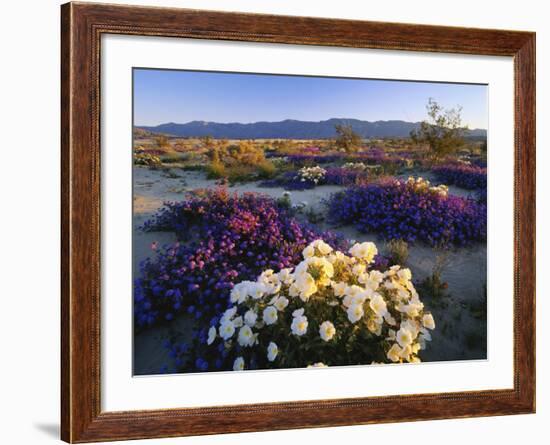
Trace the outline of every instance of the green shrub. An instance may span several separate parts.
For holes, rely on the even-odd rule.
[[[246,182],[255,180],[257,175],[255,167],[248,165],[238,164],[233,166],[226,168],[226,176],[230,183]]]
[[[170,145],[167,136],[163,135],[160,135],[155,138],[155,141],[158,147],[161,148],[169,147]]]
[[[148,166],[154,168],[161,167],[162,163],[159,157],[146,152],[144,150],[142,147],[137,147],[134,151],[133,161],[135,165],[141,165]]]
[[[445,296],[448,287],[448,283],[443,281],[442,276],[443,269],[446,265],[448,258],[448,254],[443,254],[437,256],[435,264],[431,275],[422,281],[420,286],[424,293],[428,295],[432,298],[438,300]]]
[[[274,177],[277,172],[275,165],[271,162],[267,160],[266,160],[258,164],[258,174],[259,178],[264,179],[269,179],[273,177]]]
[[[259,148],[250,141],[242,141],[237,145],[230,145],[227,149],[225,154],[222,158],[223,162],[227,164],[232,164],[259,165],[266,162],[263,149]]]
[[[222,163],[218,162],[213,162],[208,166],[207,173],[207,177],[210,179],[219,179],[227,176],[226,170],[224,165]]]
[[[167,164],[171,164],[180,162],[183,160],[181,155],[175,152],[171,152],[161,156],[160,158],[162,163]]]
[[[210,163],[207,169],[209,178],[213,179],[226,178],[231,183],[240,182],[253,181],[259,179],[268,179],[274,177],[277,173],[277,167],[270,161],[265,158],[264,152],[263,148],[251,141],[240,141],[238,144],[228,145],[226,141],[219,141],[215,143],[211,142],[211,148],[207,155],[210,160]]]
[[[280,198],[277,199],[276,202],[278,206],[279,207],[290,211],[292,207],[292,202],[290,196],[290,192],[286,191],[285,191]]]
[[[283,155],[294,154],[299,152],[299,148],[296,142],[292,140],[276,140],[271,143],[273,148],[278,154]]]
[[[382,162],[381,166],[384,175],[392,176],[396,175],[399,171],[400,167],[394,163],[390,162]]]
[[[408,247],[408,243],[401,239],[393,239],[387,243],[387,248],[389,253],[391,264],[405,264],[408,258],[409,254]]]
[[[181,167],[183,171],[198,171],[209,170],[204,165],[198,164],[188,164]]]

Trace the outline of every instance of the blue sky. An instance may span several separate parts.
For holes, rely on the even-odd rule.
[[[421,121],[426,117],[426,104],[430,96],[447,109],[462,105],[463,122],[471,128],[487,128],[487,86],[482,85],[338,78],[206,72],[167,70],[134,69],[134,124],[152,126],[169,122],[184,123],[195,120],[225,123],[234,122],[280,121],[286,119],[317,121],[333,118],[353,118],[372,121],[389,120]]]

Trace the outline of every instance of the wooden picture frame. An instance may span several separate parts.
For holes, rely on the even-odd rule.
[[[61,306],[62,317],[61,438],[70,443],[315,427],[528,413],[535,412],[535,33],[524,32],[310,18],[82,3],[68,3],[61,7],[61,107],[62,185]],[[259,404],[216,407],[102,413],[100,401],[100,230],[100,72],[101,38],[102,34],[117,34],[329,46],[507,56],[514,57],[515,81],[515,122],[514,321],[514,389]]]

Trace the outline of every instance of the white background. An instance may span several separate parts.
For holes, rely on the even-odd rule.
[[[109,411],[207,406],[211,405],[320,399],[511,388],[513,384],[513,279],[513,257],[505,253],[513,251],[513,66],[511,58],[435,54],[357,49],[315,48],[300,46],[110,35],[102,39],[101,104],[102,192],[102,409]],[[490,199],[488,219],[488,360],[423,364],[412,366],[382,366],[332,367],[328,369],[235,373],[210,373],[131,378],[132,322],[131,233],[128,229],[132,203],[130,132],[132,109],[132,88],[130,80],[132,66],[162,67],[209,70],[305,74],[321,74],[331,76],[388,78],[488,83],[489,135],[489,196],[508,196],[508,199]]]
[[[59,391],[59,70],[59,2],[47,0],[4,3],[2,14],[2,67],[0,72],[3,169],[0,174],[2,197],[1,240],[2,251],[1,314],[2,362],[0,366],[2,425],[0,432],[1,442],[39,444],[56,440],[58,433]],[[548,150],[550,139],[543,130],[550,119],[550,87],[544,80],[549,78],[550,31],[547,26],[549,15],[544,9],[545,2],[533,0],[515,1],[482,2],[465,0],[458,2],[424,1],[360,2],[352,0],[328,1],[255,0],[138,1],[132,3],[226,10],[366,19],[386,21],[537,30],[537,76],[538,149],[538,235],[538,282],[542,283],[544,267],[549,260],[550,239],[542,224],[550,215],[547,203],[550,179],[542,168],[550,161]],[[332,443],[339,441],[385,441],[399,438],[416,439],[429,443],[463,444],[468,441],[476,444],[481,440],[509,444],[530,440],[535,443],[544,442],[536,436],[547,437],[546,426],[550,418],[550,405],[548,399],[550,360],[545,352],[549,328],[542,318],[550,307],[543,288],[539,285],[538,311],[538,411],[536,415],[365,426],[148,441],[154,443],[230,444],[238,440],[240,444],[293,442]]]

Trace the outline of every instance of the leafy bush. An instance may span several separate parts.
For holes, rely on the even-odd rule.
[[[454,152],[464,144],[464,137],[468,127],[462,125],[461,111],[461,107],[445,110],[434,99],[430,98],[426,107],[428,116],[428,119],[421,122],[419,128],[412,130],[410,135],[413,142],[420,144],[425,144],[429,146],[431,153],[434,158],[440,158],[445,156]]]
[[[184,159],[184,158],[180,153],[176,152],[171,152],[165,154],[161,156],[161,161],[163,164],[167,164],[180,163],[185,160]]]
[[[227,176],[226,171],[226,170],[224,165],[220,162],[219,162],[213,161],[215,162],[210,163],[207,168],[207,177],[210,179],[219,179]]]
[[[362,137],[357,133],[353,130],[352,125],[344,125],[336,124],[335,129],[337,136],[333,144],[339,149],[348,152],[356,150],[359,148],[362,142]]]
[[[276,173],[276,168],[274,164],[265,158],[263,149],[252,142],[248,141],[242,141],[235,145],[230,145],[224,141],[216,141],[218,143],[210,142],[211,148],[209,152],[210,163],[207,169],[209,178],[214,179],[224,178],[228,179],[230,183],[252,181],[258,179],[264,179],[273,177]]]
[[[142,165],[152,167],[158,167],[162,165],[162,163],[159,157],[155,155],[151,154],[147,152],[141,147],[136,147],[134,151],[133,161],[135,165]]]
[[[444,269],[447,264],[448,257],[445,253],[437,256],[431,275],[427,277],[421,282],[420,287],[430,298],[438,300],[445,296],[449,284],[443,280],[442,275]]]
[[[378,232],[387,239],[402,239],[408,242],[423,241],[434,246],[447,246],[452,245],[463,246],[469,243],[486,240],[487,206],[472,199],[448,195],[445,186],[431,187],[428,181],[409,179],[408,181],[398,180],[388,180],[349,188],[342,192],[332,195],[329,201],[329,216],[333,222],[343,224],[353,224],[362,232]]]
[[[225,163],[230,164],[237,163],[235,164],[257,165],[265,161],[265,157],[263,149],[248,141],[242,141],[235,145],[229,145],[222,158]]]
[[[276,166],[271,162],[267,160],[265,160],[257,165],[258,171],[258,177],[262,179],[272,178],[276,173],[277,171]]]
[[[277,155],[285,155],[294,153],[299,149],[297,142],[293,140],[285,139],[280,140],[276,140],[272,142],[272,144],[274,151]]]
[[[145,327],[164,320],[172,320],[176,314],[186,311],[198,319],[208,322],[226,308],[229,301],[229,292],[236,281],[254,279],[265,268],[284,268],[296,263],[302,249],[311,241],[321,236],[334,246],[344,245],[342,240],[332,233],[320,233],[307,225],[301,224],[291,217],[288,211],[278,207],[272,198],[248,192],[242,195],[230,194],[224,188],[205,190],[185,201],[168,203],[142,227],[146,231],[174,231],[180,242],[158,250],[154,258],[144,260],[140,266],[140,275],[134,286],[135,318],[137,327]]]
[[[169,141],[167,136],[163,135],[160,135],[155,138],[155,142],[158,147],[161,148],[169,147],[170,145]]]
[[[209,168],[205,168],[205,166],[201,164],[187,164],[180,167],[185,171],[203,171],[206,169],[208,172]]]
[[[410,270],[395,266],[383,273],[370,268],[378,251],[373,243],[356,244],[350,249],[351,257],[335,250],[322,240],[315,240],[303,250],[303,260],[294,269],[285,268],[276,273],[270,269],[264,270],[257,280],[240,282],[233,287],[230,297],[233,306],[227,309],[219,320],[211,324],[203,343],[209,346],[195,361],[201,370],[230,370],[307,367],[395,362],[420,362],[420,352],[431,338],[429,330],[436,328],[432,315],[426,311],[412,283]]]
[[[209,151],[209,157],[212,163],[221,163],[226,167],[238,165],[245,165],[254,166],[265,162],[264,150],[250,141],[241,141],[237,144],[228,145],[230,144],[226,141],[220,141],[215,142],[211,141],[208,143]]]
[[[394,264],[405,264],[409,256],[408,246],[407,242],[401,239],[394,239],[389,241],[387,246],[389,253],[390,260]]]

